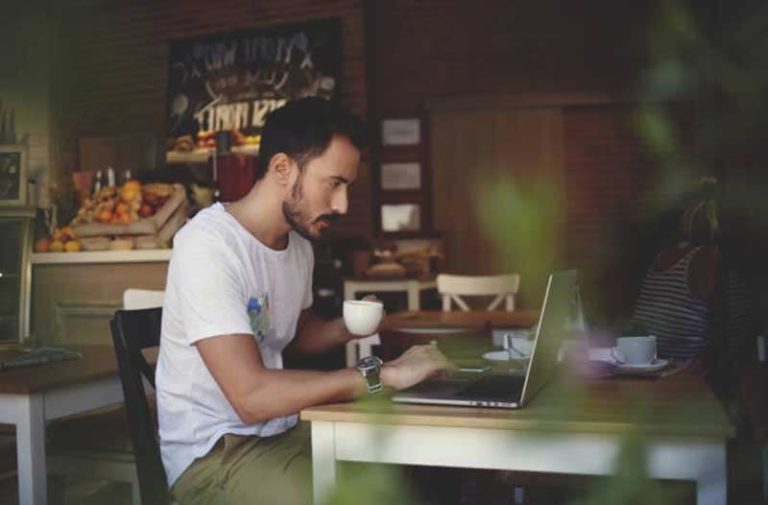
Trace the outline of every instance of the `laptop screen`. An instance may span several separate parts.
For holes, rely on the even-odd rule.
[[[525,404],[531,398],[547,383],[557,365],[558,352],[564,340],[569,338],[573,330],[573,318],[574,310],[580,310],[573,305],[579,303],[578,288],[578,275],[576,270],[569,270],[550,274],[529,363],[521,398],[521,404]]]

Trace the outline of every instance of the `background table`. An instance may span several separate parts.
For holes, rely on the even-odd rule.
[[[479,330],[509,328],[525,328],[534,325],[538,320],[539,310],[516,310],[511,312],[503,311],[454,311],[450,312],[436,311],[407,311],[386,315],[383,325],[382,330],[397,330],[401,331],[424,330],[455,329]]]
[[[651,477],[695,481],[698,505],[720,505],[726,502],[726,440],[734,435],[734,430],[719,402],[699,376],[679,374],[665,379],[619,380],[587,382],[561,379],[545,388],[523,409],[514,410],[408,405],[396,405],[385,400],[373,405],[368,402],[327,405],[305,409],[300,416],[312,424],[313,478],[315,503],[320,503],[335,483],[337,461],[372,462],[411,465],[423,465],[591,475],[610,475],[622,446],[628,436],[639,435],[643,441],[648,473]]]
[[[530,327],[538,321],[539,310],[524,310],[508,312],[504,311],[458,311],[454,312],[432,311],[420,311],[416,310],[395,313],[386,315],[382,324],[381,332],[433,333],[443,331],[475,331],[479,332],[497,329],[520,328]],[[373,346],[382,344],[378,333],[369,337],[347,342],[346,347],[346,363],[348,367],[354,366],[358,359],[371,354]]]
[[[364,292],[406,292],[407,296],[407,304],[408,310],[420,310],[420,297],[421,291],[436,288],[436,282],[434,277],[429,278],[415,279],[404,278],[400,279],[364,279],[352,278],[344,279],[344,300],[351,300],[356,299],[357,293]]]
[[[16,428],[19,494],[20,504],[45,504],[47,500],[47,485],[45,443],[45,425],[51,420],[122,402],[123,392],[113,348],[109,346],[71,346],[70,348],[80,351],[84,357],[78,360],[0,371],[0,422],[14,424]],[[0,355],[7,357],[11,351],[2,351]]]

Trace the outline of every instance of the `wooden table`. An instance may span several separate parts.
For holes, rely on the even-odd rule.
[[[500,311],[453,311],[449,312],[435,311],[409,311],[394,313],[385,317],[382,329],[406,331],[413,330],[456,329],[474,329],[478,330],[500,328],[521,328],[533,326],[538,320],[539,310],[517,310],[512,312]]]
[[[734,430],[720,404],[700,377],[681,374],[658,380],[637,380],[621,379],[587,382],[565,378],[545,387],[524,409],[511,410],[393,404],[385,398],[377,403],[361,402],[312,407],[301,412],[301,418],[312,424],[313,482],[315,503],[319,503],[334,485],[336,474],[336,461],[372,462],[409,465],[423,465],[591,475],[611,475],[615,469],[615,460],[630,435],[640,435],[643,441],[648,474],[655,478],[695,481],[698,505],[720,505],[726,502],[726,440],[734,435]]]
[[[7,423],[16,425],[19,496],[20,504],[45,504],[47,500],[47,487],[45,441],[46,422],[55,419],[113,404],[123,402],[123,393],[113,347],[103,346],[73,346],[67,347],[80,351],[84,358],[78,360],[0,371],[0,423]],[[0,356],[7,358],[12,351],[1,351]]]

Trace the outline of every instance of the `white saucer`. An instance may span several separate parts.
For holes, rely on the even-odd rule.
[[[617,369],[621,371],[644,372],[655,372],[661,370],[666,367],[670,362],[666,359],[656,358],[652,363],[648,364],[617,364]]]
[[[482,355],[483,358],[490,361],[523,361],[528,360],[530,356],[522,356],[524,355],[516,356],[514,354],[514,350],[510,360],[510,354],[505,350],[499,350],[497,351],[493,351],[487,352]]]

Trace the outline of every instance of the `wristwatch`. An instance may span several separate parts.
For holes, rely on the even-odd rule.
[[[360,359],[356,364],[356,368],[361,374],[366,382],[367,389],[369,393],[376,393],[382,391],[383,387],[380,376],[380,373],[382,365],[382,360],[375,356],[369,356]]]

